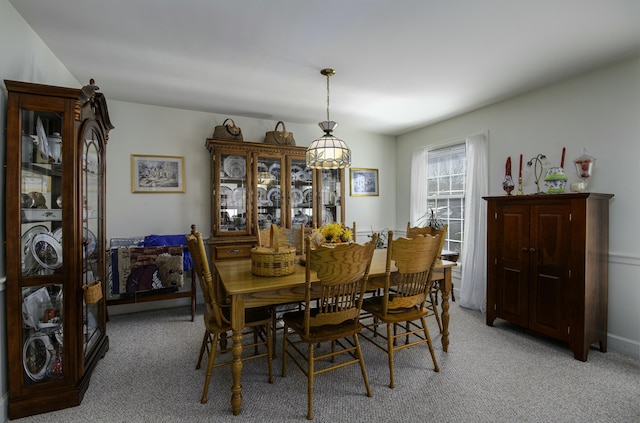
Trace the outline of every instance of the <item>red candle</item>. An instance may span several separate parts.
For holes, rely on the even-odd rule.
[[[522,177],[522,166],[523,158],[522,154],[520,154],[519,169],[519,177]]]
[[[564,167],[565,153],[566,148],[564,147],[563,146],[562,152],[561,163],[560,167],[562,168]]]
[[[510,155],[507,159],[506,164],[506,171],[505,175],[511,176],[511,158]]]

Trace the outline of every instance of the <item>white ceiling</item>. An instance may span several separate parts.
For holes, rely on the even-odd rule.
[[[84,84],[92,78],[109,99],[215,113],[311,124],[326,119],[326,78],[318,72],[327,66],[337,70],[330,82],[330,116],[344,127],[395,135],[466,112],[640,52],[640,0],[269,0],[8,0],[77,79]]]

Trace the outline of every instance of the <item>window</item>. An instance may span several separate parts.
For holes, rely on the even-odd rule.
[[[466,144],[462,143],[428,151],[427,176],[427,216],[431,216],[432,210],[436,218],[444,224],[448,224],[448,231],[443,249],[461,253],[463,240],[466,172]]]

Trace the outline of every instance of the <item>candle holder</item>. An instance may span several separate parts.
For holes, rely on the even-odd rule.
[[[517,195],[524,195],[522,188],[522,178],[521,175],[518,179],[518,188]]]
[[[538,154],[537,156],[531,159],[527,162],[527,166],[531,167],[532,166],[534,167],[534,171],[535,181],[537,191],[536,194],[542,194],[545,192],[540,191],[539,183],[542,176],[544,170],[543,165],[547,163],[546,155]]]

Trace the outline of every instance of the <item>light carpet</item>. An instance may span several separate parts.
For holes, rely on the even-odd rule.
[[[362,344],[373,396],[367,397],[358,366],[351,366],[316,377],[314,395],[314,422],[627,422],[640,421],[640,361],[614,352],[601,353],[592,347],[587,363],[577,361],[566,344],[535,336],[498,319],[493,327],[486,326],[483,314],[462,308],[452,302],[449,352],[443,352],[435,319],[430,318],[429,323],[441,372],[435,373],[425,344],[400,351],[396,354],[396,389],[389,389],[387,359],[383,352],[364,340]],[[108,325],[110,349],[97,366],[82,404],[77,407],[16,420],[23,423],[82,422],[144,422],[154,423],[187,422],[306,422],[306,377],[294,366],[289,364],[287,378],[281,378],[281,337],[278,343],[278,357],[274,362],[275,384],[268,384],[265,360],[255,360],[245,363],[242,376],[243,402],[240,416],[233,416],[230,407],[231,370],[229,366],[214,369],[208,404],[200,404],[205,368],[194,370],[204,329],[201,306],[194,322],[190,322],[188,306],[112,316]]]

